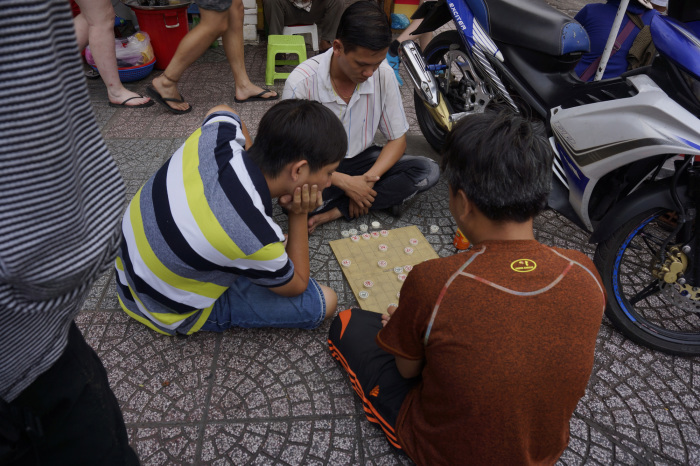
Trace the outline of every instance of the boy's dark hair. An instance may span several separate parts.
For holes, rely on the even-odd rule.
[[[544,135],[541,126],[508,111],[470,115],[459,121],[448,135],[443,150],[442,167],[453,192],[461,189],[486,217],[494,221],[508,221],[523,222],[535,216],[546,207],[547,197],[551,188],[553,152]]]
[[[315,101],[296,99],[282,100],[269,109],[261,119],[255,139],[248,153],[263,173],[268,176],[277,177],[288,163],[307,159],[311,172],[317,171],[326,165],[341,161],[345,157],[347,150],[347,136],[342,124],[332,111]]]
[[[360,0],[347,8],[341,16],[335,37],[342,42],[345,53],[351,52],[360,47],[366,48],[373,51],[377,51],[388,48],[392,40],[391,26],[384,11],[373,0]]]

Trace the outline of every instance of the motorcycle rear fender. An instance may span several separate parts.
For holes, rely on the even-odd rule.
[[[428,32],[433,32],[445,24],[453,20],[453,19],[448,6],[446,0],[440,0],[436,1],[425,1],[410,18],[415,19],[423,18],[423,21],[412,34],[416,36]]]
[[[594,244],[600,243],[608,238],[620,227],[635,216],[653,208],[666,209],[676,211],[677,207],[672,198],[670,190],[671,177],[659,181],[650,186],[634,192],[617,203],[602,219],[594,229],[593,233],[589,239],[589,243]],[[678,183],[677,190],[680,201],[686,207],[691,205],[691,200],[687,193],[687,184]]]

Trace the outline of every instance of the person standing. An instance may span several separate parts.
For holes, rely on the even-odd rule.
[[[212,42],[221,36],[223,41],[223,47],[235,80],[235,102],[240,102],[276,100],[278,96],[276,92],[262,88],[252,83],[245,68],[243,31],[244,9],[242,0],[195,0],[200,12],[200,21],[181,41],[172,59],[162,74],[152,80],[151,85],[146,88],[148,95],[170,112],[176,114],[183,114],[191,111],[191,107],[178,91],[177,84],[184,71],[205,52]]]
[[[75,0],[80,8],[80,14],[74,18],[74,26],[79,48],[81,51],[89,44],[100,75],[107,89],[109,105],[113,107],[138,108],[149,107],[154,103],[149,97],[145,97],[125,88],[121,82],[118,72],[114,35],[114,26],[115,12],[110,0]]]
[[[314,23],[318,25],[320,42],[319,47],[321,54],[329,49],[334,39],[340,18],[344,8],[344,0],[263,0],[263,8],[266,22],[268,26],[268,33],[273,36],[282,34],[284,26]]]
[[[117,251],[120,236],[119,223],[124,200],[124,186],[117,167],[102,138],[91,107],[76,42],[69,3],[64,0],[3,0],[0,4],[0,102],[0,222],[0,464],[66,464],[135,465],[139,460],[129,445],[124,420],[101,361],[85,341],[74,320],[97,277],[108,271]]]

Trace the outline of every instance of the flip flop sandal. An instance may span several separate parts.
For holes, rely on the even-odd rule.
[[[125,100],[119,104],[115,104],[109,101],[109,106],[112,107],[135,108],[143,108],[152,106],[154,103],[153,99],[147,102],[142,104],[136,105],[126,105],[126,103],[134,99],[144,98],[146,96],[138,95]]]
[[[146,93],[156,102],[163,106],[169,111],[174,114],[183,114],[187,113],[191,111],[192,107],[191,104],[186,110],[182,110],[176,109],[167,104],[167,102],[182,103],[186,103],[186,102],[180,93],[180,99],[169,98],[165,98],[160,95],[152,86],[147,86]]]
[[[234,101],[237,103],[243,103],[253,101],[273,101],[279,99],[279,93],[273,97],[265,98],[261,97],[267,93],[272,93],[273,91],[269,89],[263,88],[263,91],[258,94],[254,96],[249,97],[245,99],[238,99],[234,97]]]

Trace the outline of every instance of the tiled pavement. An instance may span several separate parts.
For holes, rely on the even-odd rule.
[[[122,407],[131,441],[144,464],[378,464],[412,464],[405,455],[389,446],[380,431],[365,420],[362,409],[343,374],[329,354],[325,345],[328,322],[315,331],[262,329],[254,330],[234,329],[222,334],[200,333],[188,338],[171,338],[154,333],[118,310],[113,272],[99,279],[77,320],[89,343],[96,349],[108,371],[111,385]],[[594,369],[589,386],[572,419],[570,445],[560,460],[561,464],[700,464],[700,360],[669,356],[637,346],[621,336],[605,318],[600,328]],[[182,78],[181,92],[194,107],[189,115],[171,115],[157,106],[141,110],[110,109],[101,80],[89,81],[90,96],[100,127],[126,182],[128,199],[198,125],[208,108],[221,103],[233,103],[234,84],[222,49],[210,49]],[[448,209],[445,180],[434,189],[417,197],[397,220],[380,212],[363,221],[376,219],[389,228],[417,224],[441,257],[455,253],[451,244],[454,228]],[[337,290],[342,309],[356,303],[328,244],[349,226],[343,221],[322,226],[310,239],[312,276]],[[585,234],[557,215],[549,211],[536,220],[537,237],[545,243],[578,249],[593,255]],[[409,153],[438,157],[425,143],[417,127],[410,84],[402,88],[410,125]],[[254,82],[264,82],[265,45],[246,46],[247,69]],[[259,120],[271,103],[249,103],[235,106],[254,135]],[[143,92],[149,79],[127,86]],[[575,10],[570,1],[555,2],[562,9]],[[441,226],[440,234],[428,234],[431,223]],[[276,207],[276,220],[284,225],[286,219]],[[278,80],[274,87],[280,93],[284,83]]]

